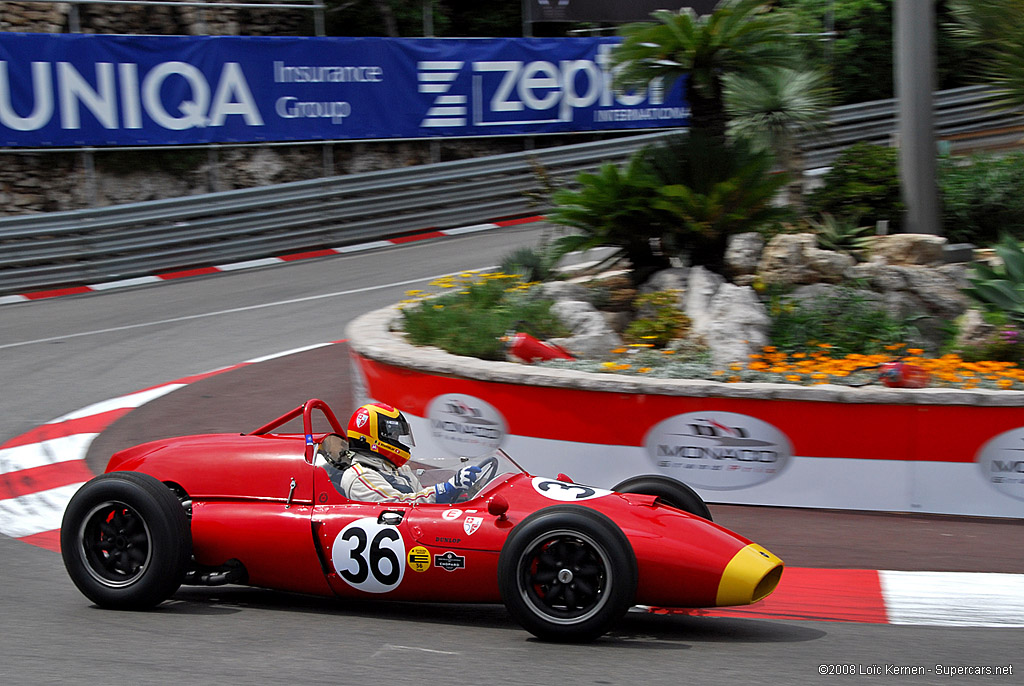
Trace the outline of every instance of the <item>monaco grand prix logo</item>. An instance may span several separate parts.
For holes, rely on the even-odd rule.
[[[976,460],[987,483],[1000,492],[1011,497],[1024,500],[1024,426],[1000,434],[988,441],[978,453]]]
[[[771,424],[749,416],[730,412],[709,411],[681,414],[664,420],[652,428],[645,438],[645,446],[651,459],[661,472],[698,487],[725,490],[751,487],[775,477],[782,471],[792,456],[792,445],[787,436]]]
[[[500,447],[507,433],[506,423],[504,418],[498,410],[482,399],[464,394],[449,393],[435,397],[429,404],[427,414],[431,434],[437,443],[451,455],[473,458],[487,454]]]

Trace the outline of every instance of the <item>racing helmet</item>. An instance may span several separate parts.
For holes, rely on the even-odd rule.
[[[352,416],[347,427],[347,436],[352,448],[366,450],[379,454],[397,467],[404,465],[410,458],[410,452],[415,443],[409,423],[401,412],[392,406],[382,403],[371,403],[359,407]]]

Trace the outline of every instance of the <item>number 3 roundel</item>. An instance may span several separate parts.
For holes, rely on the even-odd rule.
[[[387,593],[398,587],[403,578],[406,553],[404,542],[396,527],[380,524],[372,516],[356,520],[345,527],[335,539],[332,551],[332,563],[339,576],[352,587],[370,593]]]
[[[547,498],[563,502],[577,502],[605,496],[613,493],[611,491],[569,482],[565,482],[543,477],[535,477],[531,482],[536,491]]]

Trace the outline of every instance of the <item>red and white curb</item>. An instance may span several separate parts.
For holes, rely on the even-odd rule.
[[[417,241],[454,236],[509,227],[543,220],[543,216],[531,216],[447,229],[432,230],[400,237],[338,247],[295,253],[286,255],[152,275],[88,285],[39,291],[22,294],[0,296],[0,305],[37,300],[158,283],[197,276],[285,264],[307,259],[341,255],[401,245]]]
[[[768,598],[748,607],[698,610],[645,607],[649,613],[787,620],[855,622],[884,624],[981,627],[1024,627],[1024,574],[970,573],[807,568],[787,567],[777,590]],[[90,443],[109,425],[132,410],[198,380],[271,359],[330,345],[325,343],[252,360],[211,372],[189,377],[93,405],[51,421],[0,446],[0,533],[51,551],[59,551],[59,529],[66,504],[79,487],[94,476],[84,461]]]
[[[59,551],[59,531],[64,511],[69,500],[79,487],[94,476],[84,460],[89,446],[98,435],[115,421],[134,409],[196,381],[253,364],[334,344],[335,342],[319,344],[262,357],[213,371],[188,377],[93,405],[55,419],[27,433],[0,444],[0,533],[52,551]]]
[[[664,614],[813,621],[831,621],[907,625],[1019,628],[1024,626],[1024,574],[835,569],[787,567],[775,592],[766,599],[745,607],[698,610],[647,608],[650,613]]]

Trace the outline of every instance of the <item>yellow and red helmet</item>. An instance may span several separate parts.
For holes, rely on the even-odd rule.
[[[361,448],[378,454],[388,460],[397,467],[404,465],[410,458],[410,451],[415,444],[409,423],[398,409],[383,403],[371,403],[359,407],[352,416],[347,427],[347,436],[353,450]]]

